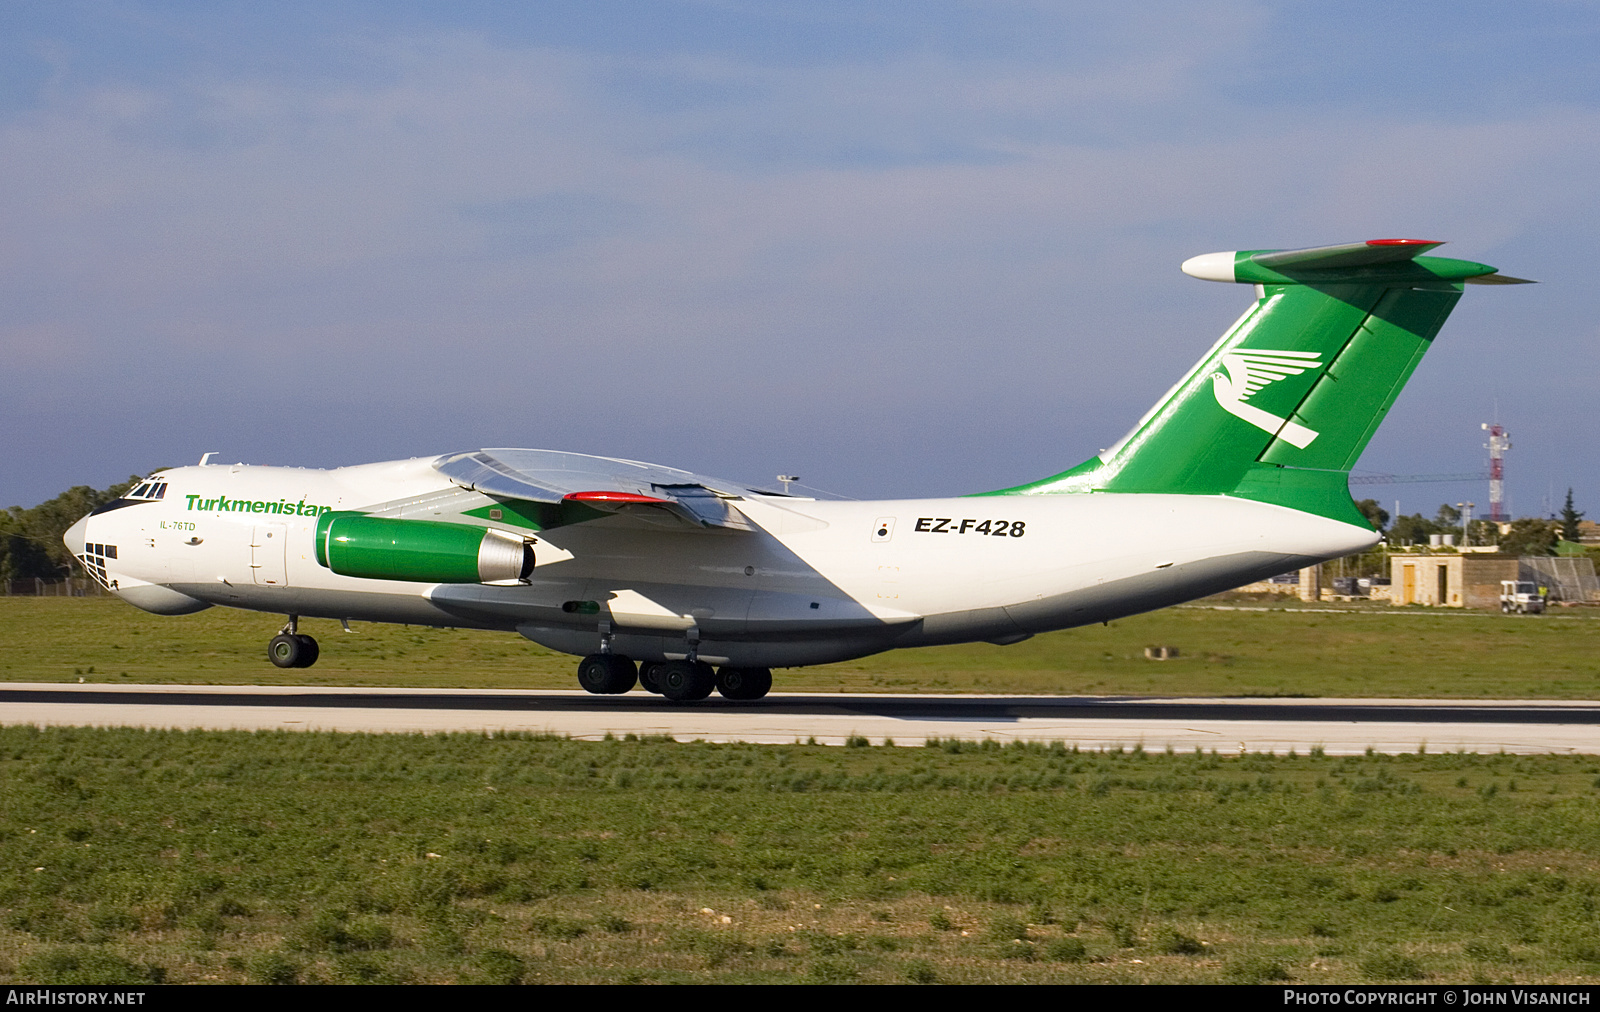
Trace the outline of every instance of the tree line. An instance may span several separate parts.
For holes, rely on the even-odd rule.
[[[1477,518],[1464,526],[1461,511],[1447,504],[1441,504],[1433,517],[1426,517],[1419,513],[1396,517],[1391,526],[1389,514],[1373,499],[1361,500],[1355,504],[1376,530],[1382,531],[1391,548],[1407,544],[1427,544],[1431,534],[1456,535],[1459,545],[1464,539],[1472,545],[1496,545],[1502,553],[1518,555],[1555,555],[1560,542],[1578,543],[1581,539],[1580,523],[1586,514],[1575,509],[1573,491],[1569,488],[1563,509],[1558,516],[1545,519],[1528,517],[1514,520],[1503,533],[1498,523]]]
[[[76,486],[45,502],[31,508],[14,506],[0,513],[0,580],[41,578],[49,581],[83,573],[62,539],[68,528],[95,508],[119,498],[143,479],[137,475],[103,490],[97,490],[89,486]]]

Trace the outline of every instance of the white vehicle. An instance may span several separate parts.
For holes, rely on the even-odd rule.
[[[1011,644],[1036,634],[1152,610],[1365,549],[1378,539],[1348,495],[1348,472],[1469,281],[1514,283],[1483,264],[1424,256],[1437,242],[1375,240],[1316,249],[1208,254],[1183,264],[1193,277],[1255,285],[1256,301],[1191,371],[1114,447],[1060,474],[1013,488],[957,498],[868,502],[815,500],[646,463],[545,450],[485,449],[327,470],[203,463],[160,472],[71,527],[65,541],[94,576],[129,604],[173,616],[221,605],[288,615],[267,654],[280,667],[308,666],[317,658],[317,643],[296,629],[300,616],[507,630],[581,658],[578,681],[592,693],[626,693],[636,682],[673,700],[759,698],[771,688],[771,668],[834,662],[895,648],[974,641]]]
[[[1500,600],[1502,613],[1533,614],[1543,613],[1546,603],[1545,596],[1534,582],[1525,581],[1503,580]]]

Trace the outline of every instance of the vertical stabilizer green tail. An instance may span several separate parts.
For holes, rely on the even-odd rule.
[[[1464,283],[1517,283],[1484,264],[1419,255],[1439,244],[1414,240],[1375,240],[1370,242],[1300,250],[1208,254],[1185,262],[1184,271],[1198,278],[1256,284],[1258,300],[1205,356],[1121,441],[1100,455],[1064,473],[1003,493],[1036,494],[1071,492],[1227,494],[1280,504],[1353,523],[1364,524],[1349,498],[1347,475],[1458,300]]]

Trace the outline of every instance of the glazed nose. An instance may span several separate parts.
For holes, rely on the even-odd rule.
[[[63,541],[71,554],[75,556],[83,553],[87,538],[87,533],[90,517],[86,515],[71,526],[63,535]]]

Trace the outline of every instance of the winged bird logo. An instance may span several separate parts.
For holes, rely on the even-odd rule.
[[[1320,433],[1247,403],[1249,399],[1271,383],[1321,366],[1320,353],[1272,350],[1252,350],[1226,353],[1221,358],[1222,371],[1212,374],[1214,392],[1219,405],[1227,412],[1302,449],[1309,445]]]

